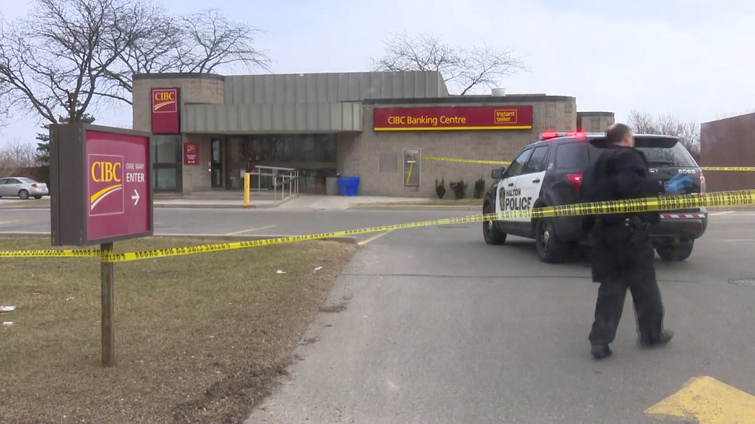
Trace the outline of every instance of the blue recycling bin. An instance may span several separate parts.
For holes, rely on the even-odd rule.
[[[360,177],[340,177],[338,180],[340,195],[345,196],[358,196],[358,188],[360,181]]]

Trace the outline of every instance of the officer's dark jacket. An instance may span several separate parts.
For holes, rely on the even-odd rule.
[[[659,196],[665,192],[664,185],[652,176],[649,172],[645,155],[640,151],[630,147],[612,145],[605,148],[601,155],[584,174],[581,189],[581,202],[592,202],[651,197]],[[647,223],[655,224],[661,221],[657,212],[655,213],[609,214],[587,217],[584,222],[586,230],[591,228],[597,218],[609,224],[623,222],[626,218],[635,215]]]
[[[581,189],[581,202],[591,202],[652,197],[665,193],[665,187],[649,173],[646,158],[641,152],[633,148],[620,146],[608,146],[584,174]],[[633,228],[624,224],[626,219],[635,216],[650,224],[658,223],[660,218],[657,212],[648,213],[607,214],[585,217],[583,221],[584,229],[588,231],[593,230],[592,236],[593,246],[591,258],[592,266],[592,278],[594,282],[601,282],[621,274],[630,268],[652,264],[654,256],[653,248],[649,243],[635,242],[632,235]],[[595,225],[599,220],[601,225]]]

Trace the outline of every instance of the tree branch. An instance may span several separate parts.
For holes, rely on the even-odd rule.
[[[219,69],[241,65],[269,70],[270,59],[265,52],[254,47],[255,36],[262,30],[229,20],[217,11],[212,9],[185,16],[172,16],[148,0],[33,0],[28,17],[18,20],[7,29],[0,26],[0,104],[4,108],[21,108],[32,111],[51,123],[60,122],[55,118],[61,115],[69,122],[81,122],[87,115],[87,111],[99,101],[116,101],[131,104],[133,75],[146,72],[193,72],[212,73]]]
[[[514,55],[510,49],[499,50],[488,46],[455,47],[445,43],[437,36],[430,34],[422,34],[416,37],[412,37],[404,33],[391,33],[391,38],[385,42],[385,51],[382,57],[372,60],[372,69],[378,71],[438,71],[451,91],[455,90],[461,95],[465,95],[480,87],[493,87],[499,84],[500,80],[519,71],[530,71],[522,59]]]
[[[689,152],[696,155],[700,150],[700,125],[694,121],[684,122],[669,114],[664,114],[657,116],[653,116],[647,113],[642,113],[635,110],[631,110],[627,122],[635,134],[655,134],[676,136]]]

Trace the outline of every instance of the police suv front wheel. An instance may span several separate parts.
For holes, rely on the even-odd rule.
[[[484,238],[486,243],[492,245],[500,245],[504,243],[506,239],[507,234],[500,231],[493,221],[482,221],[483,228],[483,232]],[[491,204],[486,202],[483,209],[483,214],[491,214],[495,213]]]
[[[547,263],[559,263],[566,260],[568,253],[568,245],[557,237],[553,230],[552,222],[548,219],[538,219],[535,225],[535,232],[536,250],[541,261]]]

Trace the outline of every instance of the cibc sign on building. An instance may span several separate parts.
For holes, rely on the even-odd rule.
[[[83,246],[108,243],[120,240],[153,235],[153,212],[151,178],[151,134],[124,129],[81,124],[59,124],[51,127],[51,227],[52,244],[58,246]]]
[[[152,124],[152,133],[157,134],[176,134],[180,133],[180,118],[179,109],[180,105],[179,92],[179,88],[153,88],[151,91],[152,105],[152,112],[151,116]]]

